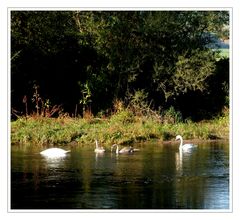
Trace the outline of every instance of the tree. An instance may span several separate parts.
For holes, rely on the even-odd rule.
[[[87,85],[91,94],[91,108],[95,113],[112,107],[112,101],[116,99],[125,99],[128,94],[132,94],[136,91],[146,91],[149,101],[153,100],[153,106],[167,108],[172,105],[178,105],[179,101],[194,94],[207,96],[211,81],[210,79],[215,73],[218,63],[216,62],[217,52],[207,47],[212,40],[207,33],[212,32],[219,36],[228,35],[228,29],[229,15],[228,11],[13,11],[11,15],[11,42],[12,64],[12,90],[13,104],[20,105],[16,100],[22,100],[18,96],[30,95],[28,90],[36,81],[42,91],[41,94],[48,97],[51,101],[62,103],[66,110],[74,113],[76,104],[82,99],[82,90],[81,85]]]

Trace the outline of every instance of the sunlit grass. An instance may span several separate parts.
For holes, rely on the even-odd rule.
[[[40,145],[67,144],[71,143],[78,144],[85,144],[94,143],[94,139],[98,139],[100,143],[113,144],[111,143],[126,144],[152,140],[165,141],[174,140],[177,134],[183,135],[184,139],[200,139],[204,140],[215,139],[229,139],[229,118],[228,114],[208,121],[204,121],[196,123],[191,121],[174,123],[160,122],[157,120],[143,116],[136,116],[131,113],[124,110],[106,119],[96,118],[85,119],[83,118],[72,118],[68,117],[62,118],[49,118],[37,117],[21,118],[11,123],[11,140],[12,144],[20,144],[32,143]]]

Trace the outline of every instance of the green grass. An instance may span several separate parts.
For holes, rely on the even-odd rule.
[[[18,120],[11,122],[11,140],[12,144],[22,144],[33,143],[38,145],[65,144],[92,144],[96,138],[102,143],[109,144],[117,143],[120,144],[126,144],[154,140],[165,141],[174,140],[177,134],[181,134],[186,139],[201,139],[205,140],[214,139],[228,139],[229,135],[229,118],[228,114],[222,117],[212,120],[195,123],[190,121],[184,123],[182,122],[175,123],[171,122],[161,122],[153,118],[144,116],[136,116],[131,112],[127,110],[123,110],[108,118],[90,118],[86,119],[82,118],[71,118],[67,117],[63,118],[47,118],[39,117],[19,118]]]

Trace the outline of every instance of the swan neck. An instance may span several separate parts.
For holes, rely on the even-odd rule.
[[[97,139],[96,141],[95,139],[96,144],[96,148],[99,148],[98,143]]]
[[[181,136],[180,139],[180,144],[179,148],[182,148],[183,144],[183,140]]]
[[[119,148],[117,144],[116,150],[116,154],[120,153],[119,152]]]

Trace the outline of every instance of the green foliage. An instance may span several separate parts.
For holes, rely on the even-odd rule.
[[[28,48],[35,47],[39,50],[45,54],[56,54],[63,48],[61,48],[66,41],[68,36],[70,36],[76,29],[75,24],[72,19],[72,12],[56,11],[11,11],[11,37],[13,45],[12,50],[12,54],[15,54],[15,51],[24,50]]]
[[[204,42],[201,36],[206,31],[214,30],[215,25],[211,21],[216,22],[221,27],[225,23],[228,14],[224,12],[214,12],[210,13],[206,12],[169,12],[165,11],[159,12],[124,12],[120,13],[114,12],[78,12],[78,22],[81,35],[88,43],[90,39],[91,44],[101,56],[104,56],[106,61],[106,69],[113,80],[115,97],[122,98],[118,96],[130,86],[138,82],[138,79],[143,71],[146,63],[152,65],[148,74],[151,74],[153,89],[163,93],[166,101],[170,98],[173,98],[180,93],[186,93],[188,90],[193,91],[198,90],[202,91],[206,89],[206,79],[213,73],[215,64],[214,53],[210,50],[204,49]],[[80,21],[82,17],[86,23]],[[203,39],[207,42],[211,39]],[[188,49],[191,45],[191,50]]]
[[[169,109],[164,111],[163,116],[164,123],[171,124],[178,123],[183,121],[182,116],[180,112],[175,110],[173,106],[172,105]]]
[[[150,108],[148,102],[148,94],[143,90],[138,90],[133,93],[135,94],[131,94],[129,93],[127,94],[127,98],[128,108],[137,115],[147,115],[148,111]]]
[[[15,109],[23,108],[19,102],[24,95],[29,96],[29,87],[35,82],[43,89],[46,94],[40,94],[44,97],[49,97],[52,103],[61,103],[70,115],[77,115],[77,105],[81,104],[84,112],[91,105],[91,110],[94,114],[112,109],[113,100],[128,100],[129,106],[133,112],[145,115],[149,115],[159,108],[167,109],[171,106],[177,106],[183,117],[194,117],[196,112],[185,109],[179,102],[186,103],[192,97],[210,97],[213,82],[215,88],[221,88],[220,92],[224,93],[223,81],[217,80],[211,80],[220,66],[228,75],[230,71],[223,68],[217,60],[218,54],[206,46],[211,42],[211,38],[206,33],[213,33],[225,39],[229,34],[229,11],[224,11],[11,11],[11,54],[12,104]],[[215,109],[208,109],[209,105],[205,104],[200,112],[204,112],[203,116],[221,111],[225,101]],[[35,110],[39,108],[37,101],[39,98],[35,97]],[[226,87],[228,82],[224,78]],[[225,100],[226,96],[221,98]]]
[[[133,112],[130,111],[126,109],[127,110],[123,110],[118,112],[112,116],[111,115],[110,122],[113,123],[120,123],[124,125],[126,124],[133,123],[134,121],[134,116]]]
[[[88,104],[92,102],[91,97],[92,96],[91,91],[89,87],[88,81],[87,83],[86,83],[82,85],[81,86],[82,99],[80,99],[79,103],[82,104],[83,108],[83,115],[85,112],[85,110]]]
[[[181,134],[187,139],[229,139],[229,120],[228,111],[226,111],[224,115],[218,117],[213,120],[196,123],[189,121],[184,123],[182,122],[169,122],[159,123],[159,121],[152,118],[140,117],[126,110],[124,110],[115,114],[108,119],[103,119],[93,120],[91,124],[87,119],[77,118],[71,118],[67,117],[59,119],[41,117],[35,118],[29,117],[28,119],[24,118],[20,118],[11,124],[11,144],[20,144],[33,143],[37,145],[66,144],[90,144],[94,147],[95,146],[94,141],[96,138],[102,143],[106,144],[110,147],[112,143],[125,144],[136,142],[155,140],[163,141],[174,140],[177,134]],[[173,109],[168,112],[173,111]]]
[[[213,73],[215,69],[215,60],[213,52],[209,51],[201,51],[199,49],[195,50],[192,50],[190,55],[179,56],[178,61],[176,64],[176,72],[173,78],[174,84],[174,91],[176,91],[176,94],[185,93],[189,90],[193,91],[200,90],[198,91],[203,91],[207,89],[207,84],[206,79],[213,74]]]

